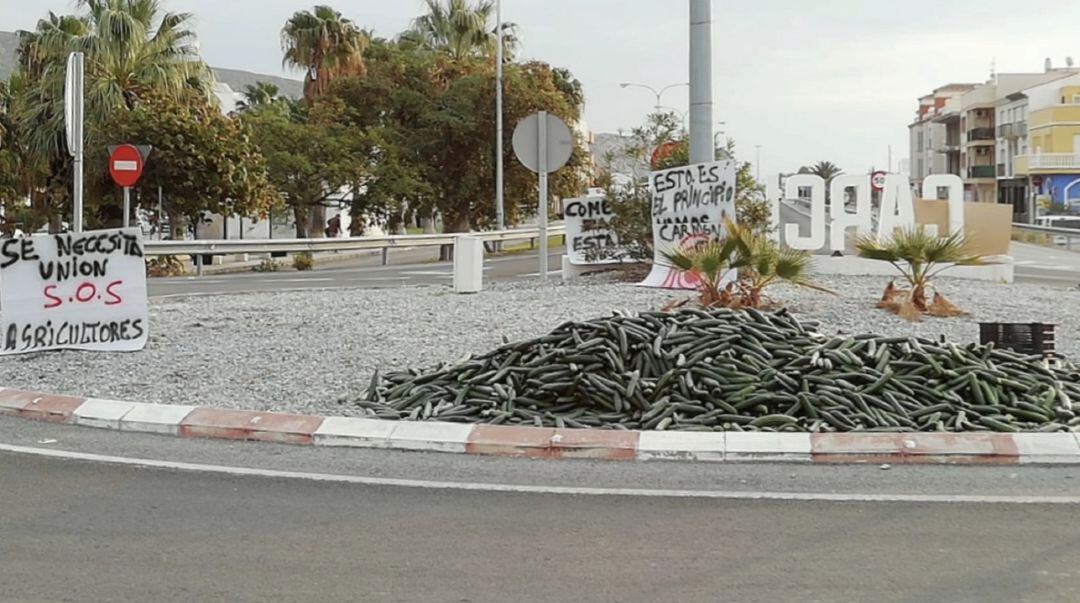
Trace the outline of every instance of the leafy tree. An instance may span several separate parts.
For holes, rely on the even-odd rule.
[[[304,89],[305,99],[309,104],[325,92],[335,78],[351,75],[363,75],[365,69],[363,54],[369,43],[369,37],[351,21],[329,6],[319,5],[311,11],[297,11],[287,22],[282,31],[281,37],[285,55],[283,61],[284,65],[305,70]]]
[[[242,120],[252,129],[254,143],[265,158],[270,181],[281,194],[285,203],[294,213],[298,238],[320,238],[324,236],[324,224],[322,217],[326,206],[334,201],[345,184],[354,180],[357,167],[355,142],[344,127],[308,119],[294,119],[279,111],[258,111],[243,116]]]
[[[332,88],[338,102],[336,119],[365,134],[365,180],[357,185],[357,205],[353,210],[371,213],[385,212],[393,222],[408,212],[440,212],[448,233],[488,227],[494,223],[495,119],[493,66],[488,62],[471,58],[455,61],[445,54],[428,52],[407,41],[388,42],[375,40],[367,56],[368,72],[364,78],[352,78]],[[543,108],[570,124],[580,119],[580,106],[558,86],[554,72],[546,63],[508,64],[505,69],[505,122],[512,124]],[[504,144],[506,172],[506,216],[511,224],[536,211],[536,177],[514,159],[509,130]],[[586,153],[579,143],[569,167],[554,174],[549,183],[553,196],[574,196],[581,192]]]
[[[491,23],[495,15],[495,2],[491,0],[480,0],[474,4],[466,0],[434,0],[425,0],[428,12],[414,20],[411,29],[402,36],[405,40],[445,54],[455,63],[470,58],[493,56],[496,50],[497,34]],[[503,23],[503,44],[507,56],[511,56],[517,47],[516,24]]]
[[[637,165],[648,165],[653,170],[659,171],[689,165],[689,140],[677,114],[670,112],[658,112],[648,116],[644,124],[631,130],[628,143],[623,151],[633,156]],[[632,256],[642,259],[652,259],[651,197],[647,184],[642,184],[645,174],[635,174],[634,184],[629,187],[610,186],[606,191],[615,214],[612,225],[622,244],[628,247]],[[761,186],[755,179],[750,162],[737,162],[735,203],[740,227],[750,232],[763,233],[768,230],[771,211]],[[717,159],[735,157],[735,142],[729,139],[726,146],[715,150]]]
[[[166,97],[145,96],[134,109],[117,111],[101,125],[96,135],[114,140],[151,145],[153,149],[137,189],[154,199],[159,186],[164,192],[164,208],[176,226],[186,220],[198,221],[204,212],[263,218],[272,206],[280,203],[280,198],[268,179],[267,165],[252,139],[250,128],[241,119],[222,115],[218,108],[194,97],[179,101]],[[88,173],[103,200],[108,198],[108,191],[116,191],[102,169],[107,163],[105,147],[95,146],[86,159],[89,166],[103,166]],[[114,203],[96,208],[88,204],[91,215],[86,219],[90,226],[118,221]]]

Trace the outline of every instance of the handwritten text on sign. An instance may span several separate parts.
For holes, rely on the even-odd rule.
[[[0,355],[63,349],[106,351],[132,351],[141,349],[146,345],[148,318],[144,256],[138,228],[4,239],[0,239]]]
[[[617,263],[624,261],[626,255],[625,250],[620,247],[618,236],[611,227],[611,222],[615,217],[615,213],[607,199],[602,195],[564,200],[564,210],[567,245],[567,254],[571,263],[577,265]]]
[[[736,167],[733,159],[676,168],[652,173],[650,179],[655,256],[652,270],[642,286],[678,289],[696,288],[695,275],[684,273],[668,265],[662,254],[700,242],[725,237],[724,220],[736,218],[735,198],[736,190]]]

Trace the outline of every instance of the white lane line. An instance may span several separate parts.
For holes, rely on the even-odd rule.
[[[544,486],[437,481],[371,477],[275,470],[131,458],[0,444],[0,452],[6,452],[58,459],[97,462],[118,465],[242,476],[282,479],[298,479],[321,482],[427,489],[551,495],[643,497],[641,498],[689,498],[735,500],[761,500],[839,502],[1004,504],[1080,505],[1080,496],[1049,496],[889,494],[852,493],[848,494],[801,492],[734,491],[642,489]]]

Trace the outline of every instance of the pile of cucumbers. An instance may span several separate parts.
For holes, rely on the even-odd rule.
[[[1080,431],[1080,367],[976,344],[961,345],[912,337],[887,337],[870,334],[827,338],[809,321],[801,323],[785,310],[776,312],[684,309],[676,312],[623,313],[584,322],[567,322],[545,336],[504,345],[484,354],[426,371],[413,370],[374,375],[364,399],[354,401],[367,416],[385,419],[631,430],[826,432],[1049,432]]]

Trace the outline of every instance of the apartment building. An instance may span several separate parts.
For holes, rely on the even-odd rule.
[[[1015,219],[1025,221],[1034,218],[1031,200],[1034,183],[1029,176],[1033,161],[1041,166],[1046,161],[1069,162],[1072,158],[1028,160],[1035,148],[1029,141],[1029,114],[1036,110],[1031,101],[1032,90],[1043,103],[1045,98],[1066,98],[1072,89],[1064,90],[1061,81],[1080,82],[1080,70],[1073,67],[1071,60],[1066,68],[1054,69],[1049,60],[1042,73],[998,73],[982,84],[949,84],[920,99],[916,118],[909,127],[912,163],[911,181],[919,190],[924,177],[933,174],[956,174],[965,181],[965,200],[971,202],[1008,203],[1013,205]],[[1065,130],[1060,130],[1042,142],[1051,154],[1080,154],[1080,136],[1074,145]],[[1059,117],[1040,113],[1040,128],[1055,124],[1064,128],[1072,116],[1063,112]],[[1038,179],[1039,186],[1061,192],[1043,179]],[[1080,112],[1077,116],[1077,134],[1080,134]],[[1080,184],[1074,192],[1080,198]],[[1080,87],[1076,98],[1080,102]]]
[[[1080,75],[1073,75],[1025,91],[1029,103],[1027,124],[1028,136],[1026,152],[1017,156],[1014,161],[1016,175],[1029,179],[1031,190],[1030,203],[1045,213],[1080,213]]]
[[[912,183],[920,189],[924,177],[935,174],[960,174],[961,133],[960,120],[960,98],[966,93],[974,89],[976,84],[953,83],[936,89],[930,94],[919,99],[919,109],[915,120],[909,127],[910,149],[910,176]]]

